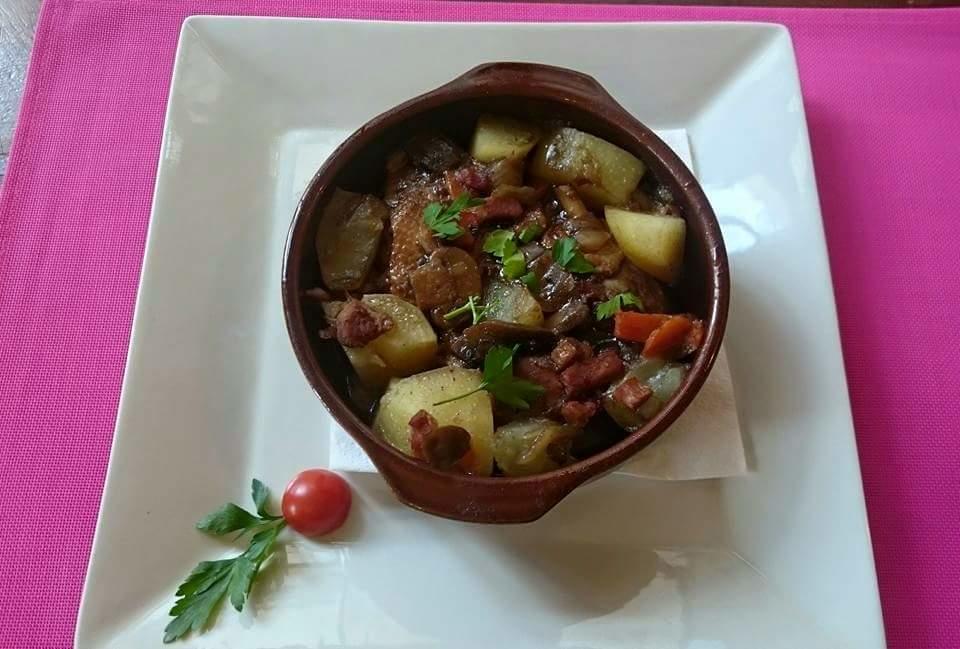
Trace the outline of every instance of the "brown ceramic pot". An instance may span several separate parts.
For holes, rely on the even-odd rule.
[[[702,385],[717,356],[726,324],[729,293],[728,263],[718,223],[699,185],[685,165],[657,136],[620,106],[593,78],[571,70],[535,64],[495,63],[479,66],[439,88],[408,101],[367,122],[332,153],[313,178],[302,199],[290,229],[284,258],[282,293],[287,326],[294,350],[306,377],[334,418],[363,448],[402,502],[426,512],[458,520],[486,523],[512,523],[532,521],[542,516],[577,486],[618,466],[658,437],[689,404]],[[620,146],[642,159],[658,180],[670,189],[688,224],[683,276],[676,290],[684,309],[703,317],[707,324],[704,342],[683,385],[655,418],[611,447],[577,463],[549,473],[524,478],[474,477],[438,471],[395,450],[371,431],[369,413],[355,406],[346,396],[352,369],[335,342],[318,339],[319,320],[303,297],[303,290],[319,285],[319,272],[313,241],[321,208],[334,187],[380,194],[386,155],[414,132],[432,128],[466,141],[479,112],[512,114],[519,117],[560,119]]]

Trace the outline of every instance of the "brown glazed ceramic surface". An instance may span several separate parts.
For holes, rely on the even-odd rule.
[[[579,485],[616,467],[658,437],[684,410],[701,387],[716,358],[726,324],[729,293],[728,264],[719,226],[700,186],[680,159],[654,134],[619,105],[592,77],[566,69],[533,64],[495,63],[479,66],[437,89],[399,105],[365,124],[332,153],[312,180],[301,201],[288,236],[282,276],[282,294],[288,330],[296,355],[308,380],[334,418],[363,448],[402,502],[423,511],[458,520],[486,523],[518,523],[539,518]],[[479,112],[509,113],[518,117],[560,119],[610,141],[641,158],[656,178],[670,189],[688,224],[683,276],[676,290],[684,309],[703,317],[707,323],[705,341],[683,385],[658,415],[643,427],[600,453],[554,472],[520,478],[466,476],[438,471],[395,450],[371,431],[369,414],[351,405],[346,393],[351,367],[334,341],[321,341],[315,331],[320,327],[302,301],[302,291],[321,284],[313,242],[320,210],[334,187],[381,194],[386,155],[406,137],[420,130],[435,129],[466,142]]]

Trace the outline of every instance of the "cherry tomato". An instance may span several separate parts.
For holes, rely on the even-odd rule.
[[[316,536],[329,533],[339,528],[344,522],[350,510],[352,499],[350,488],[346,481],[336,473],[322,469],[310,469],[299,473],[286,487],[282,500],[282,513],[289,526],[305,536]]]

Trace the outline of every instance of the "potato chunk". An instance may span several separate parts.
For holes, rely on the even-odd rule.
[[[321,214],[315,242],[319,265],[324,283],[329,290],[360,290],[375,258],[384,226],[389,216],[389,210],[383,201],[373,196],[356,194],[337,189]]]
[[[392,370],[380,356],[369,345],[357,348],[342,346],[347,357],[363,384],[374,387],[383,387],[395,376]]]
[[[640,213],[607,207],[605,213],[608,227],[627,258],[640,269],[667,283],[673,283],[677,278],[683,262],[686,225],[684,219],[678,217]]]
[[[428,369],[436,364],[438,346],[436,333],[420,309],[399,297],[388,294],[368,294],[360,300],[369,308],[387,315],[392,319],[394,324],[392,328],[363,347],[355,348],[344,348],[349,360],[364,383],[373,386],[384,386],[390,378],[406,376]]]
[[[461,399],[435,406],[434,403],[472,391],[479,387],[482,379],[480,371],[448,366],[393,381],[381,399],[374,421],[374,430],[393,446],[404,453],[411,455],[409,420],[421,409],[428,411],[437,421],[440,426],[454,425],[462,427],[470,433],[473,458],[471,473],[482,475],[491,475],[493,463],[493,416],[491,399],[488,393],[482,390]]]
[[[533,175],[551,183],[572,185],[589,202],[597,206],[626,204],[645,171],[644,163],[628,152],[598,137],[566,126],[555,131],[539,144],[533,155],[531,169]]]
[[[471,145],[471,155],[480,162],[490,162],[501,159],[521,159],[525,157],[537,142],[539,135],[537,129],[518,120],[503,116],[495,116],[486,114],[479,117]]]

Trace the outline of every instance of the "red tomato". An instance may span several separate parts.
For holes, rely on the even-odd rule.
[[[316,536],[329,533],[339,528],[344,522],[350,510],[352,499],[350,488],[346,481],[336,473],[322,469],[310,469],[299,473],[287,486],[282,499],[282,513],[289,526],[305,536]]]

